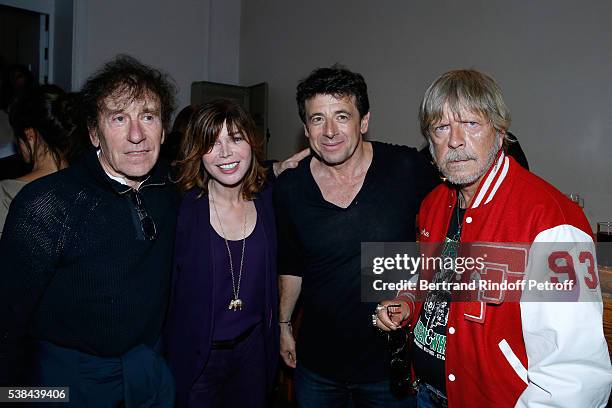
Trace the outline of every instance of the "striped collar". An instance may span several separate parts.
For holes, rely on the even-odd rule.
[[[502,150],[499,155],[494,164],[488,171],[479,186],[474,199],[470,208],[474,209],[487,204],[492,200],[507,175],[510,163],[509,159]]]

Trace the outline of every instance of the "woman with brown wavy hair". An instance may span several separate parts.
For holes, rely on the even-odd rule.
[[[263,163],[263,144],[252,120],[243,108],[230,100],[218,100],[203,106],[196,111],[190,121],[182,148],[183,159],[179,161],[178,186],[186,192],[180,209],[176,237],[172,295],[166,331],[166,342],[168,362],[174,374],[178,393],[177,406],[219,407],[224,406],[265,407],[269,391],[274,383],[278,354],[277,284],[276,275],[276,232],[269,179]]]

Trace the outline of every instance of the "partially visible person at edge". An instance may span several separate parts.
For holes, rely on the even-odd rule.
[[[198,106],[192,105],[188,105],[181,110],[176,116],[171,130],[162,145],[160,156],[165,159],[174,167],[175,167],[180,155],[180,148],[185,137],[188,124],[195,111],[198,111]],[[178,172],[178,168],[173,170]]]
[[[511,272],[524,274],[524,279],[535,278],[545,270],[547,279],[554,274],[543,267],[552,268],[549,253],[541,255],[542,245],[571,246],[562,262],[576,266],[574,271],[580,297],[575,301],[524,301],[527,294],[519,292],[515,301],[499,299],[488,302],[453,302],[458,294],[441,289],[422,293],[406,291],[376,309],[375,324],[383,330],[397,330],[404,325],[413,331],[413,368],[419,382],[418,407],[605,407],[612,382],[612,371],[607,347],[602,328],[602,305],[599,291],[591,229],[581,209],[551,185],[526,170],[505,153],[506,137],[510,122],[510,114],[497,84],[490,77],[473,70],[450,71],[436,79],[426,91],[421,104],[419,116],[422,133],[429,143],[432,154],[446,181],[426,197],[419,212],[420,236],[422,243],[444,243],[441,257],[455,256],[462,248],[460,244],[476,242],[490,247],[488,262],[498,269],[515,258],[511,249],[523,244],[530,254],[527,265],[514,262],[505,266]],[[428,272],[434,276],[432,282],[453,282],[459,272],[444,268],[434,271],[422,271],[422,279]],[[401,305],[390,318],[384,308],[391,304]],[[500,247],[499,243],[506,243],[507,253],[496,259]]]
[[[160,147],[173,110],[175,89],[168,76],[128,56],[119,56],[106,64],[88,79],[82,89],[80,102],[92,146],[75,165],[26,185],[12,203],[0,244],[4,283],[0,286],[2,355],[9,358],[0,365],[10,370],[0,380],[4,384],[70,387],[70,401],[66,406],[110,407],[172,406],[174,399],[174,383],[170,372],[157,350],[168,302],[175,226],[179,194],[168,178],[168,167],[158,162]]]
[[[266,407],[268,403],[269,392],[274,384],[278,358],[278,295],[276,265],[277,248],[275,219],[272,203],[271,173],[267,175],[263,160],[263,139],[257,134],[254,122],[243,108],[229,100],[218,100],[205,105],[193,113],[182,147],[182,158],[179,162],[178,184],[186,192],[180,208],[177,227],[171,302],[166,334],[167,358],[176,380],[178,407]]]
[[[59,86],[49,85],[44,85],[17,100],[12,106],[9,117],[14,136],[22,158],[27,163],[31,164],[32,170],[28,173],[16,179],[8,179],[0,181],[0,237],[2,232],[10,204],[16,195],[27,183],[55,172],[67,166],[66,153],[70,145],[71,134],[75,127],[72,115],[71,100],[74,96],[66,94]]]
[[[27,94],[38,85],[32,73],[26,66],[18,64],[10,65],[6,69],[0,61],[0,169],[0,180],[19,178],[32,170],[19,154],[18,148],[14,143],[13,132],[9,122],[9,109],[13,102],[18,99]]]
[[[387,349],[387,339],[371,326],[363,327],[363,320],[370,316],[374,303],[361,303],[360,280],[360,255],[362,242],[415,241],[415,217],[421,201],[437,182],[437,178],[420,153],[413,148],[363,140],[369,125],[370,113],[366,82],[362,76],[339,66],[315,70],[297,86],[297,103],[306,136],[314,155],[301,161],[296,169],[282,174],[275,187],[275,200],[279,233],[280,310],[280,354],[287,365],[295,368],[296,396],[299,407],[333,407],[354,405],[361,407],[403,407],[415,405],[412,396],[400,400],[391,394],[389,377],[390,355]],[[299,295],[302,299],[303,319],[297,346],[292,332],[291,319]]]

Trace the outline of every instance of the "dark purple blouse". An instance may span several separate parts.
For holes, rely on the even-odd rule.
[[[253,232],[246,238],[244,260],[239,296],[243,303],[242,310],[235,310],[227,308],[233,298],[232,282],[229,259],[224,239],[213,229],[212,240],[212,248],[214,256],[214,290],[215,294],[214,311],[213,341],[232,340],[257,323],[261,321],[264,314],[265,288],[264,284],[266,264],[265,263],[266,243],[264,231],[258,216]],[[242,250],[242,240],[233,241],[228,240],[233,262],[235,283],[237,286],[239,274]]]

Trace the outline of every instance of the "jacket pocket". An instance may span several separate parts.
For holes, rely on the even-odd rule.
[[[513,351],[510,346],[507,340],[503,339],[497,344],[500,350],[506,359],[509,364],[522,381],[526,384],[528,384],[528,371]]]

